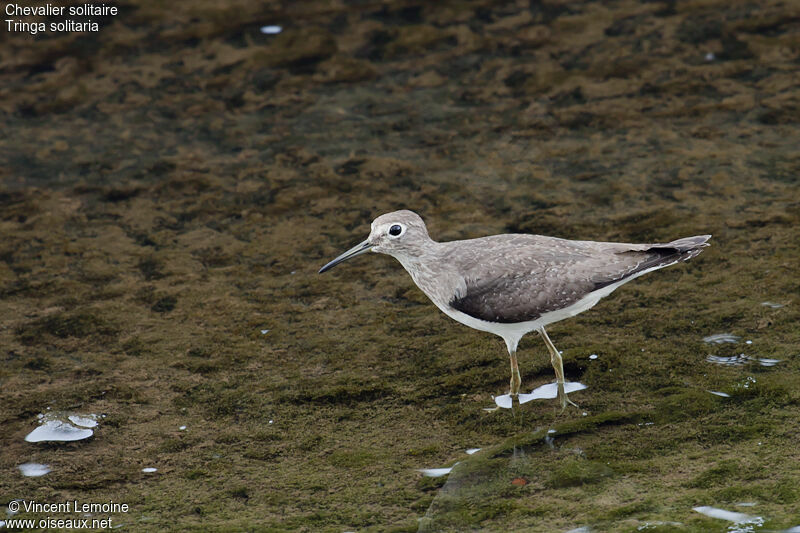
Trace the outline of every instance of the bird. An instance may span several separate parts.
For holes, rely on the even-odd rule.
[[[571,240],[532,234],[503,234],[440,243],[431,239],[423,219],[413,211],[404,209],[380,215],[372,223],[368,238],[326,264],[319,271],[320,275],[345,261],[370,251],[388,255],[398,260],[421,291],[447,316],[469,327],[500,336],[505,342],[510,360],[511,373],[509,394],[513,398],[519,396],[521,380],[517,356],[518,343],[528,332],[537,331],[545,342],[556,377],[557,393],[562,413],[568,404],[578,407],[566,395],[562,356],[547,334],[545,327],[588,310],[620,286],[642,275],[695,257],[707,247],[711,235],[701,235],[674,240],[666,243],[641,244]]]

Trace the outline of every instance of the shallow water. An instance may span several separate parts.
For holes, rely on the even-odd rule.
[[[726,333],[722,333],[718,334],[715,334],[704,337],[703,341],[707,343],[719,344],[728,343],[735,343],[739,341],[741,337],[732,334]]]
[[[718,391],[713,391],[710,390],[706,391],[714,395],[727,398],[728,397],[730,397],[730,394],[724,392]]]
[[[708,506],[700,506],[692,509],[697,512],[713,518],[729,521],[734,523],[726,530],[735,533],[750,533],[759,530],[764,523],[764,518],[758,516],[754,516],[742,513],[734,512]]]
[[[557,399],[558,389],[557,383],[550,383],[538,387],[530,393],[519,393],[518,398],[519,404],[524,404],[533,400],[542,399]],[[512,396],[508,394],[500,395],[494,397],[494,402],[498,407],[508,409],[512,408],[513,404],[513,400]],[[586,389],[588,387],[582,383],[570,382],[565,382],[564,389],[567,394],[577,391]]]
[[[692,511],[694,505],[737,510],[736,503],[755,501],[766,531],[795,527],[800,480],[796,457],[800,368],[798,157],[800,28],[794,3],[773,1],[720,6],[710,2],[291,2],[197,1],[188,4],[130,2],[92,34],[3,35],[0,58],[0,347],[0,494],[3,503],[30,493],[44,500],[124,501],[132,510],[118,520],[156,530],[413,531],[424,515],[452,530],[627,531],[679,522],[686,531],[722,531],[733,524]],[[364,238],[375,215],[403,207],[419,211],[437,241],[519,231],[601,241],[658,242],[710,232],[712,245],[695,259],[637,278],[584,313],[547,330],[563,354],[567,380],[588,386],[563,414],[555,400],[532,401],[511,410],[497,408],[492,398],[508,390],[508,359],[501,339],[460,326],[440,314],[393,259],[370,253],[320,277],[318,267]],[[96,428],[74,426],[92,438],[55,444],[24,442],[46,407],[72,414],[107,413]],[[526,385],[555,379],[541,339],[529,334],[519,345],[520,368]],[[43,478],[21,476],[17,465],[34,461],[54,467]],[[416,470],[458,463],[448,476],[428,479]],[[706,361],[706,355],[749,358],[743,366]],[[701,339],[725,331],[738,342],[707,343]]]
[[[770,367],[774,366],[781,362],[781,359],[761,358],[747,355],[743,353],[737,355],[728,357],[722,356],[708,355],[706,358],[707,361],[713,363],[726,366],[742,366],[748,363],[755,363],[761,366]]]
[[[527,403],[529,401],[540,399],[557,399],[558,389],[557,383],[549,383],[536,388],[529,394],[519,394],[519,400],[521,404]],[[564,389],[565,393],[569,394],[573,392],[583,390],[587,388],[585,384],[574,382],[564,382]]]
[[[447,468],[443,468],[421,469],[419,470],[424,476],[429,477],[441,477],[451,473],[454,467],[449,467]]]

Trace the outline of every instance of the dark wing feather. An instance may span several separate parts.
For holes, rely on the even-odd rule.
[[[534,277],[518,278],[508,278],[502,277],[482,282],[478,281],[468,282],[466,294],[451,301],[450,305],[456,309],[478,319],[492,322],[507,323],[514,323],[534,320],[545,313],[571,305],[593,290],[593,284],[587,280],[580,281],[574,280],[569,286],[564,280],[554,279],[546,281]]]

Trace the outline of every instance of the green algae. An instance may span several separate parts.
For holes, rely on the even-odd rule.
[[[0,137],[0,353],[1,503],[32,495],[41,501],[123,501],[133,510],[119,519],[129,530],[408,531],[424,530],[563,531],[586,525],[598,531],[671,531],[724,531],[728,524],[691,511],[702,504],[734,510],[744,501],[775,530],[797,525],[798,343],[798,186],[797,19],[786,2],[720,9],[714,2],[500,5],[495,2],[353,5],[308,1],[268,11],[252,3],[136,4],[108,30],[93,36],[56,35],[36,41],[9,34],[0,53],[1,111],[10,135]],[[587,313],[552,327],[551,336],[563,353],[567,378],[589,386],[571,397],[582,406],[561,414],[553,402],[532,402],[512,411],[484,412],[508,388],[507,357],[502,340],[455,324],[433,308],[394,260],[369,255],[320,277],[315,269],[365,236],[373,216],[402,207],[419,210],[436,239],[470,238],[497,232],[535,232],[570,238],[656,242],[708,231],[713,245],[697,258],[628,284]],[[56,447],[22,441],[47,407],[107,414],[91,440]],[[521,342],[519,357],[526,390],[554,380],[542,342],[532,334]],[[713,365],[705,357],[744,354],[781,360],[774,367]],[[32,459],[55,466],[44,478],[23,478],[15,466]],[[703,336],[731,332],[754,344],[707,345]],[[276,38],[261,35],[257,26],[288,20],[294,25]],[[449,477],[425,478],[416,470],[456,464]]]

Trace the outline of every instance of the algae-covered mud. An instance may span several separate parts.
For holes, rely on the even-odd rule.
[[[364,1],[250,2],[118,2],[119,13],[96,16],[97,32],[0,30],[0,521],[13,530],[17,519],[106,519],[128,531],[779,531],[800,526],[800,237],[800,3],[775,1],[466,2]],[[534,399],[513,409],[496,408],[495,398],[508,392],[508,359],[502,339],[458,325],[430,304],[394,259],[369,253],[320,276],[320,266],[366,237],[373,217],[403,207],[421,213],[434,240],[452,240],[513,231],[580,239],[655,243],[710,232],[712,246],[691,261],[649,274],[623,287],[593,309],[548,330],[564,357],[567,380],[587,386],[569,396],[581,407],[561,413],[555,399]],[[519,346],[524,392],[543,397],[554,376],[543,342],[531,334]],[[91,504],[89,515],[30,504]],[[20,21],[60,23],[70,16],[14,15]]]

